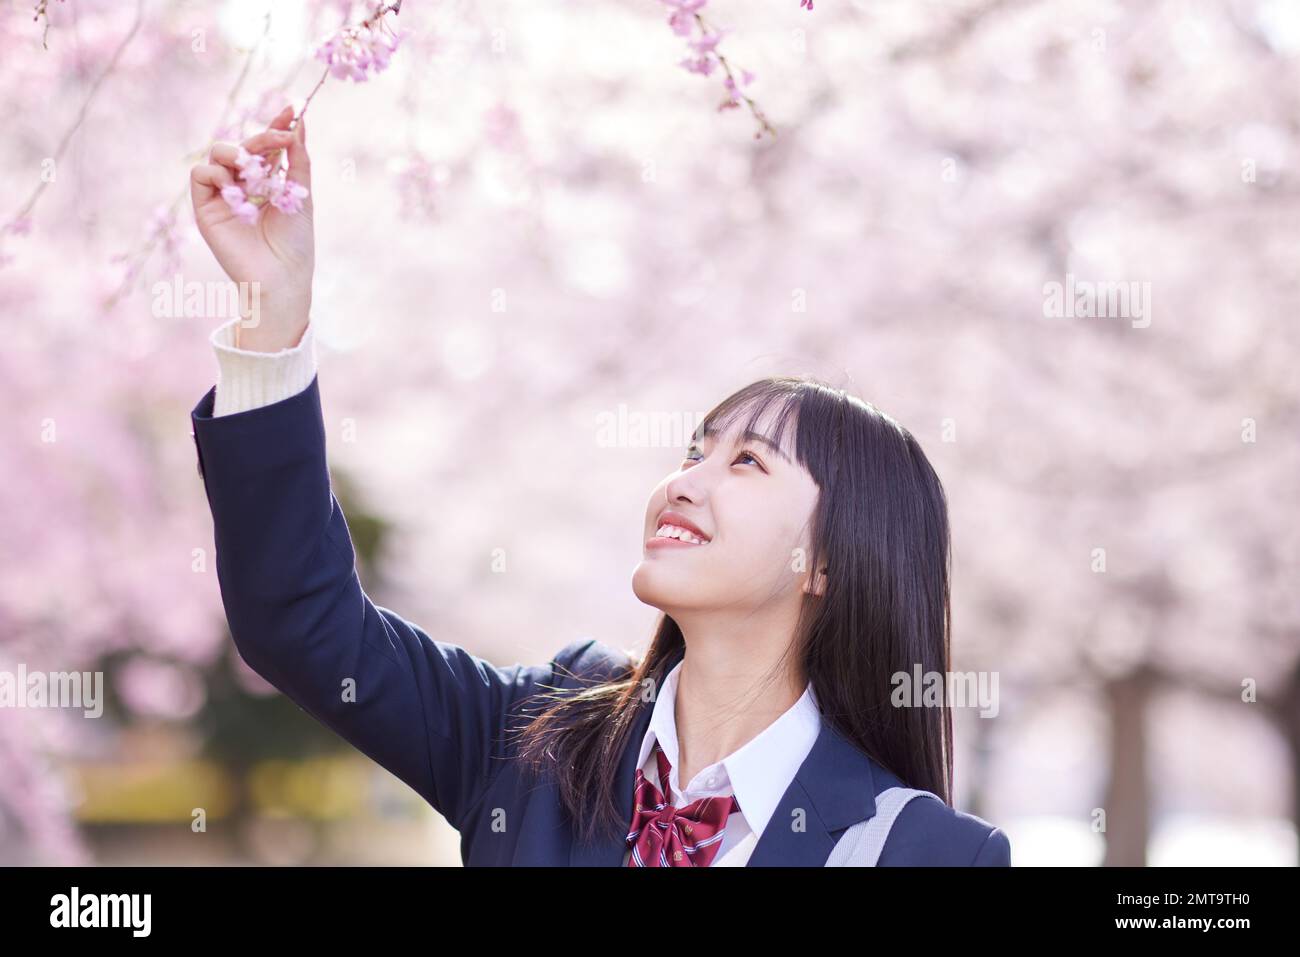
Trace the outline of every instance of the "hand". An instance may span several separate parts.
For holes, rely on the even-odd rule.
[[[250,153],[264,154],[269,166],[274,166],[280,149],[288,150],[287,178],[309,189],[300,213],[286,214],[267,203],[260,211],[255,225],[239,220],[221,195],[221,188],[236,183],[238,149],[236,144],[220,142],[211,147],[209,164],[195,165],[191,171],[191,193],[198,230],[229,278],[236,283],[258,283],[250,288],[259,295],[257,322],[247,319],[236,326],[236,344],[239,348],[271,352],[297,345],[308,323],[314,263],[313,210],[310,177],[310,162],[305,143],[305,121],[299,121],[295,131],[288,131],[293,118],[292,106],[286,106],[271,122],[266,130],[243,141],[242,146]]]

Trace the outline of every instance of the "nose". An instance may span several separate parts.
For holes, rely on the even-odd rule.
[[[669,505],[685,503],[695,505],[701,504],[704,499],[704,492],[700,485],[698,476],[693,474],[699,472],[701,468],[697,466],[679,474],[669,481],[665,488],[666,500]]]

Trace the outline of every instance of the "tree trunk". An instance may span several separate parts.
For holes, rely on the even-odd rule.
[[[1291,816],[1293,827],[1298,838],[1296,843],[1298,855],[1296,863],[1300,866],[1300,660],[1298,660],[1283,687],[1283,692],[1276,714],[1278,722],[1287,743],[1291,760]]]
[[[1132,672],[1112,680],[1105,687],[1111,717],[1110,754],[1110,773],[1103,806],[1105,813],[1105,854],[1102,866],[1145,866],[1150,826],[1150,792],[1147,772],[1145,722],[1147,707],[1156,679],[1143,665]]]

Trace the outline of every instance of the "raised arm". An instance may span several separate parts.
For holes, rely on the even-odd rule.
[[[213,332],[220,378],[190,414],[201,470],[214,522],[217,574],[230,629],[239,653],[250,666],[303,708],[416,790],[457,828],[487,789],[509,752],[508,731],[522,699],[554,680],[555,664],[499,668],[453,644],[434,641],[416,626],[370,600],[358,579],[349,528],[331,488],[326,457],[325,431],[308,320],[314,251],[310,195],[299,213],[264,208],[253,223],[236,218],[220,191],[234,182],[237,146],[217,143],[208,163],[190,173],[199,230],[231,280],[258,284],[260,314],[255,326],[235,319]],[[241,144],[250,152],[288,151],[289,178],[309,187],[310,169],[302,127],[288,133],[293,113],[287,107],[266,131]],[[577,654],[581,643],[574,643],[555,657],[561,663]]]
[[[236,648],[250,667],[310,713],[412,787],[458,828],[510,752],[506,731],[518,716],[520,700],[556,680],[553,665],[497,667],[456,645],[432,640],[422,629],[372,602],[359,583],[348,526],[330,485],[318,384],[315,378],[303,392],[273,404],[220,417],[211,415],[216,390],[210,390],[192,412],[194,434],[215,530],[216,564],[222,599]]]

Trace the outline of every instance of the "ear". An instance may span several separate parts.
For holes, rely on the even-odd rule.
[[[818,597],[822,597],[825,593],[827,582],[826,568],[824,565],[821,570],[810,576],[804,585],[803,590],[807,593],[812,594]]]

